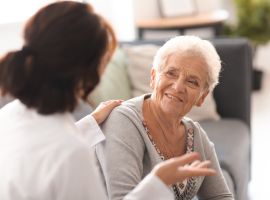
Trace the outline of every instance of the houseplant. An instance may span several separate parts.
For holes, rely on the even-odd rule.
[[[238,36],[245,37],[249,39],[252,45],[253,49],[253,56],[255,56],[258,46],[266,44],[270,39],[270,0],[234,0],[237,16],[237,20],[236,24],[226,25],[225,28],[225,34],[232,36]],[[262,71],[258,70],[259,69],[254,68],[253,79],[253,89],[260,89],[261,85]]]

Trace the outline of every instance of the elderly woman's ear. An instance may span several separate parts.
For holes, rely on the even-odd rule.
[[[209,93],[209,90],[207,90],[203,91],[203,92],[197,101],[195,105],[199,107],[202,105],[205,99]]]
[[[153,67],[152,67],[151,70],[150,86],[151,89],[153,90],[155,86],[156,71]]]

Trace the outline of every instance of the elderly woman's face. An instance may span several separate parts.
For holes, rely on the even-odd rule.
[[[202,57],[189,54],[179,55],[175,54],[169,56],[163,66],[160,72],[152,69],[151,76],[151,85],[153,92],[152,99],[154,99],[156,105],[165,113],[175,115],[180,117],[186,115],[194,105],[199,106],[200,107],[208,93],[208,89],[206,89],[207,73],[207,69],[205,60]]]

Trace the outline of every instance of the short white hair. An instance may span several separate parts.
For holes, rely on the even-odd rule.
[[[207,87],[211,92],[219,82],[219,75],[221,68],[221,61],[219,56],[214,46],[208,41],[200,38],[196,36],[190,36],[186,35],[184,36],[177,36],[170,39],[158,50],[154,58],[153,63],[153,68],[160,72],[162,69],[163,65],[168,57],[173,54],[177,54],[188,53],[198,55],[202,57],[205,61],[207,65],[208,76],[207,81]]]

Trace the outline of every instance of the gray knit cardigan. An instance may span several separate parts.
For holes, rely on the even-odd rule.
[[[102,125],[102,129],[106,136],[106,141],[96,146],[96,153],[102,171],[108,194],[110,200],[120,200],[140,182],[151,170],[158,163],[162,162],[162,160],[149,139],[144,127],[142,123],[143,119],[142,108],[144,99],[148,95],[143,95],[124,102],[121,106],[114,109],[106,121]],[[192,191],[192,196],[185,199],[190,199],[197,195],[199,199],[204,200],[208,199],[215,200],[233,200],[232,194],[229,190],[222,173],[220,167],[214,147],[214,144],[210,141],[205,132],[197,122],[193,122],[191,119],[183,118],[182,121],[186,127],[186,130],[192,128],[194,132],[194,151],[199,152],[202,160],[210,160],[212,168],[216,169],[218,175],[207,177],[200,177],[196,178],[196,183]]]

